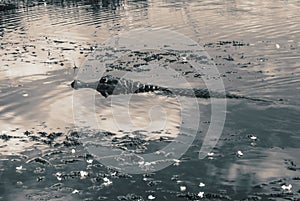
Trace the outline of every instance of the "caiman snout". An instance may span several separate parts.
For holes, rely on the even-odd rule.
[[[77,89],[81,86],[81,82],[77,80],[75,80],[71,83],[71,87],[75,89]]]
[[[71,84],[71,87],[74,89],[85,88],[89,88],[96,89],[98,85],[98,82],[92,83],[94,82],[88,83],[78,80],[74,80]]]

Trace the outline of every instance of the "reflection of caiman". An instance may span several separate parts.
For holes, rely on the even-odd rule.
[[[140,82],[136,81],[128,80],[121,78],[114,77],[110,75],[103,76],[99,81],[93,82],[89,82],[89,83],[78,80],[74,80],[71,84],[72,88],[76,89],[81,88],[90,88],[95,89],[100,92],[102,96],[107,97],[111,95],[130,94],[137,93],[156,92],[160,92],[166,95],[175,95],[191,97],[204,98],[219,98],[242,99],[246,99],[256,101],[260,101],[267,102],[261,99],[242,96],[229,93],[221,94],[223,93],[209,91],[208,89],[204,89],[192,88],[194,89],[172,88],[160,87],[155,85],[149,84],[144,84]]]

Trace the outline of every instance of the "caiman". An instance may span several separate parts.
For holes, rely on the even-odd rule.
[[[171,88],[163,87],[147,83],[143,83],[138,81],[134,81],[122,78],[114,77],[110,75],[107,75],[102,77],[99,81],[93,82],[84,82],[79,80],[75,80],[71,83],[71,87],[75,89],[84,88],[91,88],[97,90],[100,94],[106,98],[111,95],[132,94],[152,92],[160,92],[164,95],[168,95],[173,96],[171,95],[181,96],[201,98],[219,98],[240,99],[246,99],[254,101],[270,102],[265,100],[257,98],[253,98],[234,94],[226,92],[227,93],[223,93],[211,91],[205,88],[186,88],[188,89],[180,88]]]

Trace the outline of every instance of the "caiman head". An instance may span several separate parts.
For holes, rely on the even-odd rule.
[[[96,89],[102,96],[107,97],[110,95],[112,95],[116,87],[118,86],[119,82],[120,79],[118,78],[113,77],[109,75],[102,77],[99,81],[93,82],[84,82],[80,80],[75,80],[71,83],[71,87],[74,89],[85,88],[89,88]]]

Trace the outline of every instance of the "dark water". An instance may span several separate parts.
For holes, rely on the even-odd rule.
[[[0,200],[192,200],[300,200],[300,137],[299,94],[300,86],[299,15],[300,5],[298,1],[152,1],[131,1],[101,1],[92,3],[85,1],[62,1],[32,2],[27,6],[20,3],[20,9],[0,12],[0,67]],[[237,94],[273,101],[266,104],[247,100],[227,100],[226,120],[221,137],[209,156],[202,160],[198,159],[198,154],[211,120],[210,100],[197,100],[201,119],[193,116],[182,127],[185,134],[197,132],[196,138],[185,154],[173,164],[162,170],[147,174],[130,174],[107,167],[100,163],[95,156],[87,151],[80,140],[81,133],[75,132],[73,116],[74,108],[74,93],[68,84],[84,69],[82,65],[85,59],[97,46],[113,36],[121,34],[136,28],[159,28],[179,32],[199,43],[212,59],[220,73],[218,79],[222,79],[226,90]],[[115,98],[113,108],[109,99],[97,96],[95,110],[99,125],[103,129],[100,134],[103,147],[108,140],[121,152],[125,150],[137,153],[154,152],[169,143],[178,132],[180,105],[176,98],[147,94],[137,96],[133,96],[129,105],[122,98]],[[202,86],[195,73],[183,70],[181,76],[198,86]],[[165,85],[175,85],[176,80],[156,69],[159,75],[157,79],[163,80]],[[129,72],[135,79],[140,75],[147,75],[148,71],[136,72]],[[169,117],[168,121],[161,127],[164,117]],[[196,130],[191,129],[195,123],[200,127]],[[290,191],[282,189],[292,184]],[[82,91],[84,97],[90,91]],[[126,119],[129,110],[131,120]],[[191,106],[186,112],[195,110]],[[92,109],[86,107],[87,114]],[[135,127],[128,126],[131,121]],[[204,192],[202,199],[199,192]],[[155,80],[151,76],[149,82]],[[111,73],[118,73],[114,69]]]

